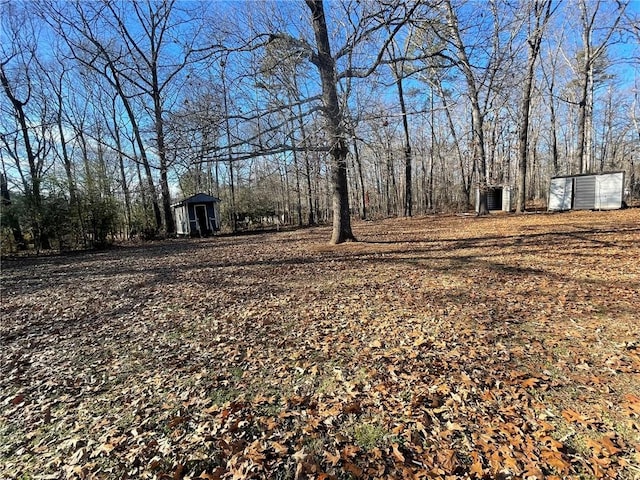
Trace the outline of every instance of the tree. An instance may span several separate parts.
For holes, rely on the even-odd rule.
[[[172,164],[181,169],[178,173],[181,179],[189,179],[186,183],[180,182],[183,195],[190,196],[200,192],[205,192],[215,196],[220,196],[219,181],[219,160],[214,154],[219,145],[224,127],[223,89],[218,83],[218,77],[213,75],[208,76],[195,72],[189,75],[189,81],[185,87],[184,101],[167,115],[165,135]]]
[[[290,38],[283,37],[274,39],[269,42],[261,59],[257,86],[267,94],[268,104],[278,110],[276,122],[280,126],[279,130],[288,129],[288,136],[294,159],[296,186],[298,201],[297,209],[298,215],[298,223],[302,226],[302,207],[300,177],[300,161],[299,154],[302,153],[303,161],[308,214],[307,220],[309,225],[316,224],[313,203],[312,177],[310,161],[309,128],[307,119],[313,114],[303,112],[304,96],[301,88],[309,81],[311,67],[295,41]]]
[[[148,0],[144,2],[125,3],[103,2],[95,4],[76,3],[69,11],[64,11],[57,4],[49,3],[41,12],[66,40],[75,59],[107,78],[124,103],[136,138],[147,177],[158,229],[163,219],[167,233],[172,233],[174,228],[168,177],[170,168],[165,137],[165,119],[167,108],[179,95],[182,80],[181,76],[187,67],[209,55],[211,48],[205,44],[196,44],[201,41],[201,28],[195,23],[199,13],[193,9],[189,12],[179,10],[174,0]],[[153,131],[162,206],[161,214],[158,204],[146,146],[140,132],[145,121],[151,124]],[[140,102],[141,110],[134,112],[134,102]]]
[[[577,72],[579,84],[578,111],[578,155],[581,173],[591,172],[593,167],[592,154],[593,128],[594,80],[597,65],[604,57],[611,40],[619,25],[629,1],[623,1],[617,2],[617,9],[613,12],[614,20],[602,30],[599,26],[601,19],[599,15],[602,11],[603,4],[601,0],[590,2],[579,0],[579,6],[582,31],[582,49],[580,53],[577,68]],[[598,32],[598,38],[594,39],[594,33]]]
[[[40,13],[52,26],[68,46],[70,55],[81,67],[106,81],[111,87],[122,103],[138,150],[139,160],[142,164],[145,174],[146,186],[143,191],[143,197],[150,197],[157,232],[162,227],[162,217],[153,177],[151,165],[142,131],[141,118],[135,107],[134,101],[137,96],[127,83],[127,79],[124,71],[126,67],[120,63],[122,56],[113,45],[114,41],[108,38],[101,38],[106,29],[102,21],[105,6],[76,3],[68,10],[61,10],[57,4],[50,3]]]
[[[325,118],[324,131],[325,142],[311,148],[311,143],[303,142],[302,146],[273,141],[280,136],[272,134],[279,128],[284,129],[291,126],[291,122],[285,119],[278,124],[270,124],[265,131],[260,131],[261,119],[270,115],[269,108],[238,116],[246,123],[252,122],[258,126],[258,135],[238,141],[234,148],[243,149],[242,153],[236,154],[236,159],[278,155],[287,151],[328,152],[331,164],[333,217],[334,225],[331,242],[338,243],[355,239],[351,230],[348,188],[347,157],[348,153],[346,115],[349,96],[349,86],[342,83],[351,78],[364,79],[371,75],[383,61],[384,54],[389,44],[417,7],[417,2],[408,8],[403,2],[395,2],[382,6],[375,5],[359,6],[345,2],[339,5],[344,10],[344,14],[356,19],[340,37],[344,44],[332,52],[323,1],[306,1],[311,16],[312,38],[306,39],[303,33],[297,38],[290,34],[288,27],[274,26],[268,21],[265,29],[271,33],[255,33],[251,42],[243,42],[228,51],[235,53],[256,50],[277,42],[286,46],[285,54],[293,54],[310,61],[318,72],[320,93],[307,89],[304,98],[289,97],[294,105],[279,105],[279,110],[288,109],[294,117],[312,118],[315,112],[320,111]],[[350,61],[366,45],[374,48],[377,53],[373,61],[356,65]],[[298,110],[301,104],[308,108],[303,114]],[[257,148],[253,152],[247,151],[247,147]],[[383,35],[388,26],[390,31],[389,35]],[[314,131],[302,138],[310,138]],[[296,140],[290,134],[289,140]],[[338,69],[339,62],[343,68]]]
[[[456,63],[462,72],[466,81],[472,114],[472,128],[473,138],[472,145],[474,162],[477,162],[478,170],[479,197],[478,214],[485,215],[489,213],[487,202],[488,185],[487,180],[487,168],[484,133],[484,114],[481,108],[479,86],[473,71],[473,67],[467,52],[467,48],[462,39],[457,15],[450,0],[445,0],[446,22],[449,37],[447,40],[451,42],[454,49]]]
[[[525,212],[526,192],[527,163],[529,140],[529,126],[531,101],[535,70],[535,66],[540,50],[544,30],[553,12],[552,7],[553,0],[545,0],[531,3],[528,10],[528,15],[533,14],[533,25],[527,39],[528,51],[528,61],[522,91],[522,97],[520,109],[519,136],[518,169],[518,176],[517,189],[518,193],[516,211]]]
[[[405,183],[405,189],[403,211],[404,216],[411,217],[413,212],[412,171],[412,151],[405,97],[404,79],[407,74],[405,71],[405,66],[408,50],[411,45],[410,35],[406,42],[404,55],[399,56],[396,51],[397,47],[394,41],[388,47],[390,62],[390,66],[395,82],[401,113],[404,136],[404,161],[405,173],[404,177]]]
[[[13,10],[14,6],[10,5],[10,15],[3,18],[2,27],[3,39],[0,54],[0,85],[6,102],[2,109],[2,114],[7,116],[10,123],[4,127],[14,130],[0,135],[5,148],[13,160],[22,182],[36,248],[50,249],[49,235],[43,224],[43,206],[42,183],[47,164],[47,154],[51,147],[48,137],[49,113],[45,95],[42,90],[43,83],[37,71],[37,41],[32,23],[28,21],[24,11]],[[26,156],[28,170],[25,172],[22,162]],[[11,43],[3,40],[9,37],[13,37]]]
[[[325,117],[327,133],[330,144],[329,151],[332,160],[333,210],[334,216],[331,243],[336,244],[355,240],[351,227],[349,203],[346,159],[348,151],[343,128],[343,115],[338,102],[337,81],[335,61],[332,56],[323,4],[323,0],[305,0],[311,12],[317,50],[312,55],[311,60],[318,70],[321,78],[322,90],[323,113]]]
[[[173,233],[174,229],[168,180],[168,170],[169,166],[165,141],[165,125],[164,114],[170,90],[175,87],[174,82],[178,76],[203,50],[194,46],[199,33],[188,31],[184,24],[189,22],[189,18],[176,18],[176,0],[166,0],[158,1],[148,0],[144,2],[134,2],[130,4],[134,11],[119,8],[112,2],[105,3],[112,17],[110,21],[112,26],[118,33],[127,54],[129,62],[121,72],[128,81],[151,100],[149,108],[155,135],[156,153],[158,158],[160,183],[164,221],[167,233]],[[181,43],[176,37],[172,38],[172,32],[179,24],[182,28]],[[130,23],[130,18],[134,18],[134,23]]]
[[[18,250],[24,250],[26,247],[24,238],[17,215],[13,207],[6,174],[3,171],[0,175],[0,211],[2,214],[0,217],[0,228],[7,226],[11,230],[13,238],[13,242]]]
[[[359,21],[345,46],[332,56],[323,4],[323,0],[305,0],[311,12],[316,49],[311,56],[311,60],[318,70],[321,78],[323,111],[325,117],[330,156],[332,160],[333,218],[332,244],[356,239],[351,231],[346,159],[348,151],[346,139],[345,116],[338,100],[337,86],[340,80],[348,78],[368,78],[384,61],[384,55],[400,30],[406,25],[420,4],[407,5],[401,2],[395,2],[382,6],[380,10],[360,12]],[[347,58],[351,60],[357,47],[361,48],[381,31],[387,32],[375,50],[376,56],[367,66],[355,66],[352,61],[348,61],[348,68],[340,73],[336,72],[336,58]]]

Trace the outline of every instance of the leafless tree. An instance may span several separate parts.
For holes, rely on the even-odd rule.
[[[518,170],[517,190],[518,194],[516,206],[516,212],[525,212],[526,194],[527,165],[529,150],[529,131],[530,113],[536,63],[539,55],[544,31],[553,12],[553,0],[545,0],[538,2],[534,2],[529,5],[527,12],[530,18],[529,25],[529,32],[527,37],[528,57],[526,71],[522,89],[522,97],[520,109],[519,133]]]
[[[0,83],[3,101],[0,105],[3,120],[0,135],[2,146],[13,161],[21,180],[24,194],[28,202],[32,229],[37,248],[50,248],[49,236],[43,225],[43,201],[42,182],[48,166],[47,154],[51,148],[50,119],[49,104],[45,101],[47,94],[43,91],[42,72],[38,70],[37,33],[35,26],[27,14],[16,5],[7,4],[7,15],[2,15],[1,25],[3,38],[12,40],[8,42],[2,41],[0,48]],[[27,162],[26,171],[23,162],[25,157]]]

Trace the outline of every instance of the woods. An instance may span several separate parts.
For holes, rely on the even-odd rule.
[[[117,239],[170,237],[174,231],[171,205],[198,192],[220,197],[225,231],[269,225],[311,225],[333,221],[332,243],[358,238],[350,219],[421,215],[436,212],[463,212],[473,208],[479,191],[479,214],[487,214],[486,194],[490,185],[513,186],[518,210],[545,208],[551,176],[617,170],[626,171],[626,203],[640,201],[640,132],[638,7],[633,2],[583,1],[510,2],[497,0],[481,5],[467,1],[389,2],[316,1],[251,4],[251,9],[234,2],[182,2],[175,0],[135,2],[2,2],[0,59],[0,158],[7,187],[2,209],[3,253],[27,247],[39,250],[101,247]]]

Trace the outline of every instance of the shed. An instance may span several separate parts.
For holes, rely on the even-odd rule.
[[[548,206],[549,211],[559,211],[575,209],[600,210],[618,209],[623,207],[624,183],[625,171],[618,171],[614,172],[606,172],[595,174],[586,174],[552,177],[550,183]]]
[[[172,205],[175,220],[176,232],[178,235],[201,236],[206,236],[211,235],[220,229],[219,199],[203,193],[199,193]]]
[[[508,212],[512,210],[512,186],[508,185],[489,185],[487,192],[487,204],[488,210],[493,211],[499,210]],[[479,211],[480,195],[480,186],[478,186],[476,190],[476,208],[475,209],[477,213]]]

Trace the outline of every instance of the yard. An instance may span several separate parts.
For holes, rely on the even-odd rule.
[[[0,478],[332,479],[383,478],[640,478],[640,208],[619,211],[477,217],[441,216],[354,223],[358,243],[329,246],[330,229],[323,227],[269,234],[170,241],[125,246],[101,253],[3,260],[0,338]]]

